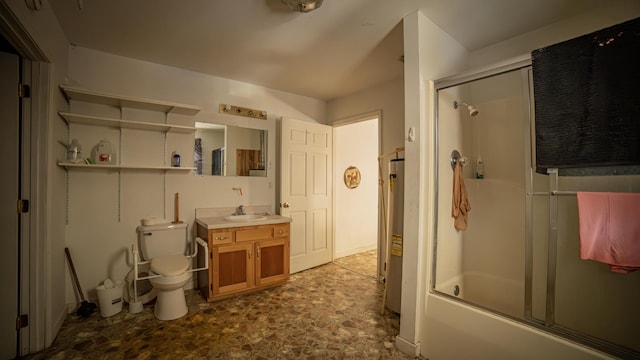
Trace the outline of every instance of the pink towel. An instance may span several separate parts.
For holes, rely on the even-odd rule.
[[[467,229],[467,221],[468,213],[471,209],[470,203],[464,182],[462,165],[457,160],[453,173],[453,185],[452,208],[452,216],[454,219],[454,228],[458,231],[463,231]]]
[[[620,273],[629,273],[640,269],[640,193],[577,192],[579,216],[580,248],[581,259],[594,260],[611,265],[609,270]]]

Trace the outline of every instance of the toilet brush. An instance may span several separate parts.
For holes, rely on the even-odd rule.
[[[95,310],[97,306],[93,303],[90,303],[85,300],[84,295],[82,290],[74,267],[70,253],[68,248],[65,247],[65,251],[69,264],[72,275],[77,289],[80,295],[82,301],[80,307],[76,310],[76,315],[83,317],[87,317],[91,315]]]

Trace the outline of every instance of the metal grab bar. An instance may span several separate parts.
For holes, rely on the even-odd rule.
[[[140,277],[138,271],[138,266],[141,265],[151,263],[151,260],[140,261],[139,253],[137,245],[133,243],[132,247],[132,251],[134,264],[134,281],[155,278],[163,277],[165,275],[151,275]],[[187,258],[193,258],[197,256],[198,252],[198,245],[202,246],[204,251],[205,256],[204,257],[205,261],[204,266],[200,268],[190,269],[185,272],[194,272],[208,269],[208,261],[209,257],[207,256],[208,252],[208,245],[205,241],[198,237],[195,238],[194,252],[190,255],[186,255]]]

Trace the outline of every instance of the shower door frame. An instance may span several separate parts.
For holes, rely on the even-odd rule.
[[[528,75],[531,70],[531,57],[526,55],[486,68],[441,79],[434,82],[433,98],[435,117],[435,147],[433,160],[434,170],[434,196],[439,199],[438,185],[439,181],[438,161],[440,152],[439,145],[439,112],[438,103],[439,91],[448,88],[519,70],[522,78],[522,94],[529,94],[527,107],[523,107],[523,116],[529,121],[523,126],[524,147],[531,149],[532,109],[532,87]],[[438,212],[437,205],[434,214],[432,265],[429,290],[432,294],[436,294],[510,319],[540,327],[544,326],[544,322],[538,321],[531,317],[533,299],[532,286],[533,282],[532,271],[533,267],[532,256],[533,252],[532,225],[532,200],[530,196],[525,196],[525,281],[524,292],[525,318],[519,318],[473,302],[436,290],[436,286],[438,231]],[[532,187],[532,156],[525,156],[525,167],[522,171],[527,171],[525,178],[525,191],[530,194]],[[532,155],[530,150],[524,155]]]
[[[434,131],[436,135],[434,154],[432,159],[434,168],[434,196],[439,199],[438,187],[439,179],[438,163],[439,155],[439,91],[444,89],[503,74],[520,69],[522,81],[522,96],[528,106],[522,106],[523,115],[526,122],[523,127],[524,147],[528,149],[525,155],[525,213],[524,304],[524,313],[522,317],[516,317],[482,305],[436,290],[437,253],[438,241],[438,206],[435,207],[434,216],[432,260],[429,290],[431,294],[444,297],[467,305],[561,337],[621,358],[638,358],[639,352],[587,334],[555,324],[555,308],[557,253],[558,195],[565,195],[563,191],[558,191],[558,169],[548,169],[549,192],[533,192],[533,177],[535,158],[534,140],[535,132],[534,100],[531,56],[526,55],[486,68],[441,79],[434,82],[433,100],[435,117]],[[540,319],[533,316],[533,197],[547,194],[549,199],[548,244],[546,269],[545,318]]]

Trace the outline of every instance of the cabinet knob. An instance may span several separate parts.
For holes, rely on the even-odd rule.
[[[286,232],[282,230],[279,230],[279,234],[282,234]]]
[[[251,259],[251,250],[248,250],[248,258]]]
[[[216,237],[215,240],[224,240],[228,238],[224,236],[219,236],[221,237]]]
[[[260,248],[257,248],[256,251],[256,257],[259,258],[260,256]]]

